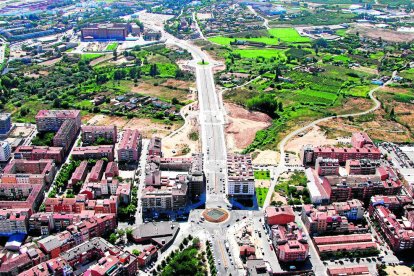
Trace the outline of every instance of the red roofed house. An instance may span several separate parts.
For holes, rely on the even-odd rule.
[[[360,276],[368,276],[372,275],[369,271],[369,270],[367,266],[355,266],[353,267],[336,267],[328,268],[327,270],[328,276],[345,276],[349,275]]]

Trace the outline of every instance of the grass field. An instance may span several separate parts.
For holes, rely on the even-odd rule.
[[[114,42],[109,44],[108,44],[106,48],[106,51],[111,51],[115,50],[118,46],[118,43]]]
[[[367,97],[370,90],[377,86],[374,85],[371,85],[367,86],[356,86],[349,89],[346,93],[348,95],[356,97]]]
[[[285,55],[284,50],[272,49],[238,49],[233,52],[240,54],[241,58],[258,58],[256,57],[270,58],[274,57],[282,59],[286,59]]]
[[[254,171],[254,176],[256,180],[270,180],[270,173],[269,171],[261,170],[259,171]]]
[[[96,59],[102,56],[103,56],[103,54],[95,53],[84,53],[86,54],[82,54],[81,57],[82,60],[89,61]]]
[[[256,188],[255,191],[256,191],[256,195],[259,207],[263,207],[264,201],[265,203],[266,196],[268,192],[269,189],[267,188]]]
[[[307,37],[303,37],[293,28],[273,28],[268,31],[268,36],[257,37],[253,38],[249,38],[243,37],[233,38],[222,36],[213,37],[209,38],[209,41],[222,45],[228,45],[236,39],[241,40],[264,43],[267,45],[276,45],[281,42],[292,43],[303,43],[310,42],[310,39]]]

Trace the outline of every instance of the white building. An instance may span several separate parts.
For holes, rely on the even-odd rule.
[[[254,172],[253,170],[251,156],[249,155],[232,154],[228,154],[227,157],[228,184],[228,189],[227,193],[231,196],[254,196],[255,190]]]
[[[10,144],[6,141],[0,141],[0,162],[5,162],[9,160],[11,156],[11,148]]]
[[[309,191],[311,203],[318,204],[325,203],[329,202],[329,197],[328,195],[321,185],[319,178],[316,173],[312,168],[308,168],[304,171],[308,181],[307,186]]]

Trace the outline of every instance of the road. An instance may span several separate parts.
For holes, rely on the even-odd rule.
[[[397,71],[392,72],[392,78],[388,81],[382,86],[375,87],[374,89],[370,90],[369,95],[370,99],[374,102],[374,106],[367,110],[362,112],[352,113],[333,116],[325,117],[314,121],[290,133],[280,142],[279,146],[280,158],[278,166],[274,168],[273,173],[273,180],[265,201],[263,207],[264,208],[270,205],[272,195],[277,182],[279,175],[285,171],[286,171],[285,152],[285,147],[288,141],[299,134],[305,131],[311,127],[315,126],[320,123],[328,121],[335,118],[341,118],[354,117],[368,114],[378,109],[381,105],[380,101],[375,98],[374,93],[380,89],[392,83],[393,79],[396,75]]]

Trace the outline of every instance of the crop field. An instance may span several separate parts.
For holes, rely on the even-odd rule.
[[[294,28],[273,28],[268,31],[268,36],[254,37],[255,38],[240,37],[234,38],[222,36],[218,36],[209,38],[209,41],[222,45],[230,45],[230,43],[236,40],[243,40],[248,41],[265,43],[267,45],[277,45],[281,42],[292,43],[306,43],[310,42],[310,38],[301,36]]]
[[[114,42],[109,44],[108,44],[106,48],[106,51],[113,51],[113,50],[117,49],[118,45],[118,43]]]
[[[243,58],[249,58],[254,59],[258,57],[262,57],[268,59],[274,57],[274,58],[278,58],[282,60],[286,59],[285,55],[284,50],[272,49],[238,49],[233,52],[239,54]]]
[[[82,54],[81,57],[82,60],[89,61],[96,59],[102,56],[103,56],[103,54],[95,53],[84,53],[86,54]]]

